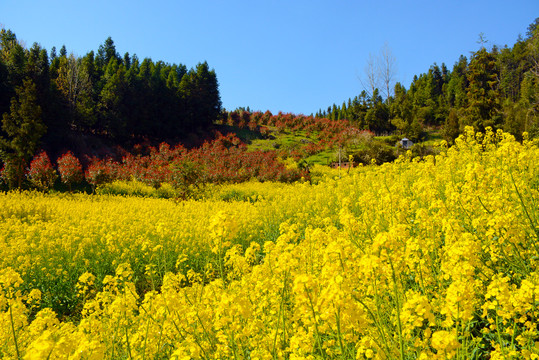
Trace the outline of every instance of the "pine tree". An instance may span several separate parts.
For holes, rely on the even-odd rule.
[[[178,91],[181,98],[181,109],[185,126],[189,129],[210,125],[219,115],[221,108],[221,101],[218,88],[218,81],[214,70],[210,70],[207,62],[197,64],[196,70],[191,70],[180,80]]]
[[[497,75],[496,60],[493,54],[489,53],[484,47],[473,55],[468,68],[467,77],[469,84],[467,89],[468,105],[466,112],[467,121],[468,125],[472,125],[477,129],[481,131],[488,126],[494,127],[498,125],[499,96],[496,86],[497,80]]]
[[[37,104],[36,85],[30,80],[24,80],[23,85],[16,88],[16,97],[12,98],[11,102],[10,113],[4,113],[2,121],[2,129],[8,138],[0,137],[0,155],[6,167],[10,167],[13,175],[8,181],[12,187],[16,184],[20,189],[24,175],[25,167],[36,151],[39,141],[46,131],[46,127],[41,118],[41,107]]]
[[[449,112],[449,114],[444,124],[442,132],[445,140],[449,143],[453,143],[456,138],[458,137],[459,133],[459,123],[457,111],[453,107]]]
[[[114,59],[109,62],[105,76],[106,82],[100,95],[100,101],[98,105],[101,117],[99,125],[110,137],[121,137],[126,135],[127,127],[127,118],[126,114],[127,110],[125,104],[127,91],[126,70],[123,64],[118,65],[117,60]]]
[[[114,59],[117,61],[121,61],[121,58],[115,47],[114,42],[111,37],[108,37],[103,44],[99,47],[96,59],[97,63],[100,68],[106,68],[110,61]]]
[[[18,41],[14,33],[9,30],[2,29],[0,32],[0,59],[6,66],[8,73],[8,82],[13,86],[20,86],[25,76],[26,64],[26,60],[25,51],[22,45]]]
[[[458,108],[463,108],[467,106],[467,102],[466,89],[468,85],[468,81],[466,75],[468,64],[467,58],[463,56],[460,56],[459,61],[455,63],[447,88],[447,94],[449,105]]]

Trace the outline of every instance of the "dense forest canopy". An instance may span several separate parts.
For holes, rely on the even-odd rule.
[[[528,28],[525,37],[519,37],[513,46],[500,48],[496,46],[487,49],[482,41],[479,50],[472,53],[470,57],[462,56],[455,62],[452,71],[445,65],[433,64],[427,72],[414,77],[409,89],[397,82],[391,96],[382,97],[378,88],[371,91],[366,90],[339,106],[334,104],[324,111],[320,110],[315,116],[333,119],[348,119],[362,128],[379,133],[397,132],[416,140],[422,137],[425,127],[442,127],[446,138],[451,141],[468,125],[473,125],[476,129],[481,131],[488,126],[505,130],[519,137],[526,131],[532,136],[539,137],[539,17]]]
[[[148,58],[141,60],[127,53],[122,56],[117,52],[113,40],[109,37],[96,52],[92,51],[81,57],[69,53],[64,45],[57,54],[55,47],[49,52],[36,42],[28,49],[22,46],[13,31],[2,29],[0,33],[0,114],[10,113],[10,105],[13,99],[20,101],[19,89],[35,86],[35,105],[40,107],[42,120],[47,129],[47,140],[52,142],[60,140],[66,133],[74,131],[102,135],[120,142],[130,137],[143,135],[164,139],[178,138],[194,129],[211,125],[222,109],[216,75],[206,62],[199,63],[194,69],[188,69],[182,64],[170,64],[159,61],[155,62]]]

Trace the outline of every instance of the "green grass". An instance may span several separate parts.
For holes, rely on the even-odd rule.
[[[299,131],[295,132],[287,131],[277,131],[275,128],[269,127],[271,133],[265,138],[261,138],[253,140],[248,144],[248,150],[252,151],[257,150],[292,149],[301,147],[311,142],[316,142],[317,138],[307,136],[305,131]]]
[[[327,150],[326,151],[320,152],[316,154],[309,156],[306,160],[309,165],[319,164],[320,165],[328,165],[335,160],[336,154],[335,156],[335,151],[331,151]]]
[[[298,149],[312,143],[318,142],[318,134],[312,133],[308,137],[305,131],[300,131],[280,130],[275,127],[268,126],[269,132],[267,135],[263,135],[256,131],[252,131],[247,128],[240,128],[222,125],[224,132],[235,132],[238,137],[247,144],[248,151],[289,150]],[[392,152],[397,156],[403,152],[396,147],[397,142],[404,136],[394,134],[385,136],[375,136],[369,141],[359,140],[349,142],[342,150],[342,162],[348,161],[348,154],[352,154],[357,155],[355,161],[360,160],[358,154],[369,154],[369,157],[378,157],[377,154],[381,151]],[[413,143],[418,146],[415,155],[420,156],[430,153],[430,149],[434,148],[436,143],[443,140],[440,130],[434,129],[430,129],[427,133],[424,141]],[[338,161],[338,149],[328,149],[307,157],[304,160],[311,166],[316,164],[323,165],[329,165],[333,162]]]
[[[433,146],[440,142],[440,141],[444,140],[443,135],[442,137],[441,131],[432,131],[427,134],[425,141],[421,142],[423,144],[426,146]]]
[[[224,134],[229,133],[235,133],[237,137],[247,144],[262,138],[264,137],[257,131],[251,130],[247,127],[240,128],[236,126],[222,125],[215,125],[216,129]]]

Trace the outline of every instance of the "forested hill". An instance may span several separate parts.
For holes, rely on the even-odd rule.
[[[0,164],[23,174],[29,161],[39,149],[44,149],[54,157],[67,150],[74,150],[80,155],[100,155],[86,151],[100,148],[99,144],[90,149],[72,149],[79,139],[106,140],[110,144],[129,148],[150,138],[155,144],[165,140],[174,145],[185,139],[186,135],[198,131],[211,137],[212,124],[232,117],[222,110],[216,73],[205,61],[190,70],[184,64],[171,64],[146,58],[140,61],[136,55],[119,54],[112,39],[108,38],[95,52],[91,51],[81,57],[68,52],[65,47],[48,51],[35,42],[30,48],[24,47],[11,30],[0,29],[0,113],[2,120],[0,131]],[[398,82],[391,90],[388,80],[380,87],[386,96],[382,97],[375,86],[339,106],[335,105],[317,113],[317,117],[333,120],[347,119],[355,129],[404,135],[413,140],[421,140],[428,127],[441,128],[445,138],[452,141],[469,124],[482,131],[488,126],[510,132],[519,138],[525,130],[533,137],[539,137],[539,18],[528,27],[525,37],[520,37],[512,47],[488,47],[484,44],[468,58],[462,55],[450,71],[445,64],[431,66],[426,73],[415,76],[408,89]]]
[[[188,69],[182,64],[170,64],[159,61],[155,62],[148,58],[141,60],[127,53],[122,56],[117,52],[113,40],[109,37],[96,52],[92,51],[81,57],[71,54],[64,46],[58,51],[54,47],[49,52],[36,43],[29,48],[24,47],[11,30],[1,29],[0,34],[0,114],[4,114],[1,135],[4,153],[17,144],[6,144],[14,135],[6,133],[24,123],[35,132],[42,134],[49,147],[60,146],[66,135],[75,133],[98,135],[112,140],[118,144],[143,135],[159,139],[176,139],[200,127],[211,125],[221,111],[221,103],[215,71],[205,62],[201,62],[193,69]]]
[[[535,137],[539,136],[539,17],[528,27],[525,38],[519,37],[513,46],[500,48],[496,46],[487,49],[487,44],[481,44],[480,49],[472,53],[469,59],[465,56],[460,57],[451,70],[444,64],[440,66],[434,63],[426,73],[415,76],[408,89],[398,82],[389,97],[383,99],[378,88],[368,91],[364,91],[358,96],[345,102],[340,106],[334,104],[325,111],[320,111],[315,115],[332,119],[347,119],[360,128],[378,132],[398,132],[414,140],[418,140],[428,126],[443,127],[444,136],[449,140],[453,139],[468,125],[472,125],[478,130],[482,130],[487,126],[502,129],[520,137],[525,130]]]

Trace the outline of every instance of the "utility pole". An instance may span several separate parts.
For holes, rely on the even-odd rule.
[[[339,180],[341,177],[341,151],[342,147],[343,146],[339,145]]]

